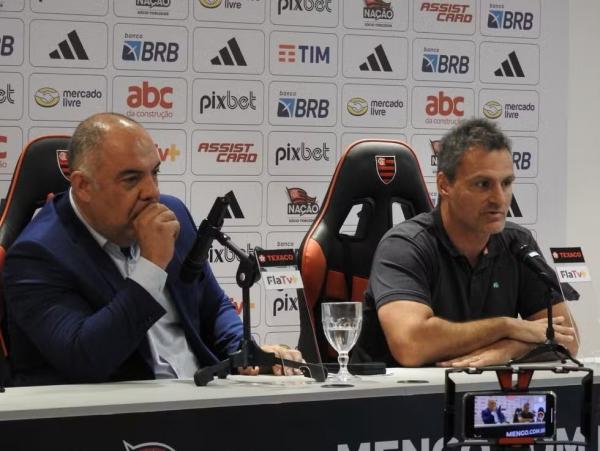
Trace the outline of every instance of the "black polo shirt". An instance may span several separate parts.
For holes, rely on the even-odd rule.
[[[423,303],[431,307],[435,315],[456,322],[500,316],[521,317],[526,318],[546,307],[546,299],[550,294],[547,288],[531,270],[518,261],[510,251],[512,240],[527,244],[540,251],[529,230],[508,221],[502,232],[493,235],[473,268],[466,257],[458,252],[450,240],[442,224],[439,208],[429,213],[421,214],[394,227],[385,234],[377,248],[365,297],[363,328],[358,345],[361,360],[365,358],[363,351],[374,361],[385,361],[389,365],[397,365],[390,353],[378,320],[376,310],[386,303],[401,300],[409,300]]]

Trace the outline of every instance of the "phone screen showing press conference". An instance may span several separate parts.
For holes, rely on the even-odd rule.
[[[533,437],[551,437],[554,433],[554,394],[550,393],[524,394],[515,394],[511,395],[490,393],[486,394],[471,393],[466,396],[471,398],[464,403],[467,408],[466,417],[467,422],[465,431],[467,435],[473,438],[504,438]],[[470,415],[472,422],[468,421]]]

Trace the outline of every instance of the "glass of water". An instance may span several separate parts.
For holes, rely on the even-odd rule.
[[[359,336],[362,323],[362,302],[328,302],[322,304],[322,322],[325,335],[329,343],[338,353],[339,372],[334,376],[334,380],[341,383],[347,383],[349,378],[353,377],[348,371],[347,367],[349,358],[348,354],[355,344]]]

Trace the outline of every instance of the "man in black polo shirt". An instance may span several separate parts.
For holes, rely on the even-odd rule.
[[[546,326],[546,296],[553,296],[542,282],[510,252],[510,245],[515,240],[539,250],[530,232],[521,226],[505,221],[512,197],[513,167],[509,141],[495,125],[481,118],[465,122],[449,132],[442,140],[438,160],[437,186],[439,195],[438,206],[433,212],[419,215],[393,228],[385,234],[376,251],[366,295],[365,316],[359,345],[373,360],[384,361],[389,365],[419,366],[435,363],[442,366],[482,366],[504,363],[523,354],[545,340]],[[577,350],[575,331],[566,306],[560,299],[553,306],[556,340],[575,355]]]

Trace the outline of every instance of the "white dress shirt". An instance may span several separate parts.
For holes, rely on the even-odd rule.
[[[120,247],[110,241],[94,230],[81,214],[70,190],[69,194],[70,202],[77,216],[83,223],[94,238],[115,264],[124,278],[130,278],[141,286],[167,311],[148,331],[148,338],[153,361],[154,372],[156,378],[192,378],[199,365],[186,340],[179,316],[166,285],[167,273],[161,268],[140,255],[140,249],[136,242],[130,247],[130,257],[125,256]]]

